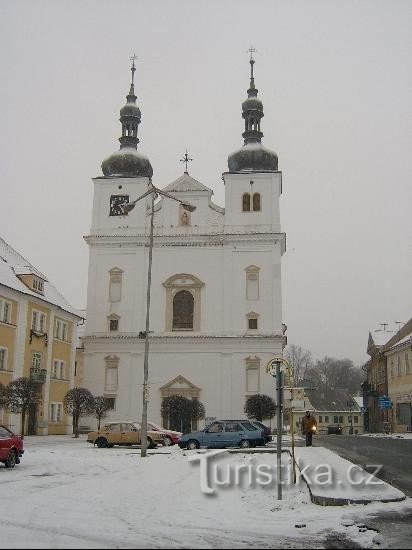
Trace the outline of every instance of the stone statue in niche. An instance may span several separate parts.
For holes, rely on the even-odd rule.
[[[180,225],[186,225],[184,226],[190,225],[190,213],[187,211],[182,207],[180,209]]]

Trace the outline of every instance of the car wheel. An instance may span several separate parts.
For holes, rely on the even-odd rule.
[[[147,438],[147,446],[149,449],[153,449],[156,448],[157,445],[153,441],[151,438]]]
[[[189,440],[187,444],[187,449],[190,450],[199,449],[200,445],[199,445],[198,441],[194,440]]]
[[[166,437],[165,437],[163,441],[163,445],[166,446],[171,446],[173,443],[171,439],[172,438]]]
[[[8,457],[5,462],[6,469],[7,468],[14,468],[14,467],[16,464],[16,452],[13,450],[11,450]]]
[[[107,439],[101,437],[96,440],[96,445],[100,448],[105,448],[109,447]]]
[[[243,448],[247,448],[251,447],[251,442],[248,440],[241,440],[239,444],[239,447]]]

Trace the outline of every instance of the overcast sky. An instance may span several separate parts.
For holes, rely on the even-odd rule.
[[[215,203],[224,206],[223,172],[227,171],[227,155],[243,144],[241,108],[249,82],[248,47],[256,47],[255,82],[264,105],[263,144],[277,152],[283,177],[281,204],[282,229],[287,235],[287,251],[283,259],[283,318],[288,327],[288,341],[310,350],[315,357],[348,357],[358,364],[365,362],[368,333],[387,321],[389,330],[396,329],[395,321],[408,321],[412,305],[412,2],[399,0],[207,1],[0,0],[0,51],[1,73],[0,100],[0,235],[45,274],[74,307],[86,308],[88,248],[82,237],[89,233],[92,209],[92,177],[101,175],[101,161],[119,147],[119,112],[129,88],[131,54],[138,55],[135,83],[143,120],[139,128],[140,150],[152,160],[155,186],[164,187],[184,172],[180,159],[187,148],[193,159],[189,173],[214,191]]]

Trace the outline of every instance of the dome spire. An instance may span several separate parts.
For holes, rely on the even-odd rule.
[[[120,111],[120,121],[122,125],[122,135],[119,139],[121,145],[120,148],[132,148],[136,149],[139,142],[137,135],[139,126],[141,119],[141,114],[140,110],[136,104],[136,100],[137,98],[134,92],[134,74],[136,70],[135,65],[136,55],[134,54],[130,59],[132,63],[131,71],[132,75],[131,83],[129,93],[126,97],[127,99],[127,103]]]
[[[136,103],[136,97],[134,89],[135,60],[139,58],[134,54],[130,59],[132,61],[130,90],[127,96],[127,102],[120,110],[120,120],[122,127],[122,134],[119,139],[120,145],[120,150],[103,161],[102,166],[102,170],[105,176],[120,176],[129,177],[144,176],[151,177],[153,173],[152,168],[148,159],[137,152],[137,144],[139,143],[138,132],[138,128],[141,121],[141,112]]]
[[[247,51],[251,53],[249,62],[251,69],[250,86],[247,92],[248,94],[248,99],[242,103],[242,116],[245,120],[245,130],[243,134],[245,144],[250,143],[261,143],[261,138],[264,136],[260,129],[260,123],[261,119],[264,115],[263,110],[263,104],[257,97],[258,90],[255,86],[254,77],[254,67],[255,61],[252,55],[257,51],[253,46]]]
[[[252,171],[277,171],[278,167],[278,159],[276,154],[263,146],[261,142],[263,135],[261,128],[261,120],[264,115],[262,102],[257,96],[259,90],[255,87],[254,74],[254,68],[255,60],[253,56],[256,50],[252,45],[248,51],[250,54],[250,86],[247,92],[248,97],[242,104],[242,117],[245,122],[245,129],[241,136],[244,138],[244,144],[242,148],[229,155],[228,162],[229,172]]]

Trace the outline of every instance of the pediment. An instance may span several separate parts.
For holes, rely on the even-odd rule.
[[[199,393],[200,388],[195,385],[181,375],[180,375],[175,378],[160,388],[161,391],[170,390],[193,390]]]
[[[213,194],[213,191],[189,175],[185,173],[176,180],[163,189],[163,191],[170,192],[184,192],[197,191],[208,192],[209,195]]]

